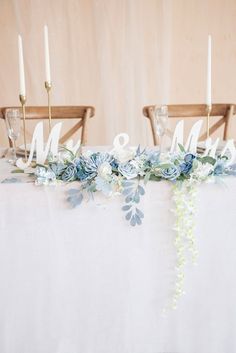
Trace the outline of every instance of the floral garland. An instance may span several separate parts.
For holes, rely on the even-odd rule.
[[[146,150],[141,151],[140,146],[136,151],[128,150],[122,150],[110,152],[90,152],[77,156],[68,150],[61,151],[56,158],[48,158],[48,165],[37,165],[35,171],[36,185],[53,185],[59,182],[79,182],[78,188],[75,187],[67,191],[67,200],[72,207],[80,205],[82,201],[92,199],[95,192],[102,192],[105,196],[118,195],[123,195],[124,199],[123,211],[126,219],[132,226],[141,225],[145,215],[138,207],[141,198],[145,193],[145,186],[149,180],[158,181],[165,180],[171,182],[173,186],[173,199],[175,206],[173,210],[175,217],[175,224],[173,228],[176,234],[174,243],[177,253],[176,280],[172,306],[174,308],[183,291],[184,277],[184,267],[186,263],[186,255],[188,251],[191,255],[194,263],[197,255],[194,233],[196,208],[195,203],[197,191],[197,187],[200,183],[209,181],[222,176],[232,175],[236,176],[236,164],[228,166],[226,156],[219,156],[215,158],[208,156],[203,156],[184,151],[183,145],[179,145],[179,152],[173,153],[168,152],[162,154],[154,150]]]

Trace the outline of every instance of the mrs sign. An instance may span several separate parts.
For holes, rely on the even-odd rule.
[[[58,155],[59,142],[62,125],[61,122],[54,125],[46,142],[44,142],[44,133],[43,122],[39,122],[36,126],[33,134],[29,157],[26,162],[22,158],[18,159],[16,163],[17,167],[23,170],[29,167],[33,159],[34,151],[36,152],[36,164],[44,164],[49,153],[53,156]],[[176,126],[173,136],[170,152],[173,153],[179,151],[179,145],[184,145],[186,151],[196,153],[201,128],[203,121],[199,120],[193,125],[185,144],[184,141],[184,122],[182,119]],[[226,153],[230,154],[227,165],[231,165],[235,161],[236,155],[236,150],[233,139],[229,139],[220,153],[223,157]],[[209,137],[205,142],[205,149],[204,156],[208,155],[215,158],[217,148],[219,144],[219,137],[214,141]],[[114,140],[114,148],[117,150],[122,150],[128,145],[129,139],[128,134],[118,134]],[[70,140],[65,147],[75,154],[80,146],[80,140],[74,145],[72,140]],[[123,143],[119,142],[122,137]]]

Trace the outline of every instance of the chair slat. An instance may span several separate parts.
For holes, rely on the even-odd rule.
[[[218,128],[225,124],[224,129],[224,133],[223,137],[224,139],[228,138],[229,134],[229,126],[233,116],[236,114],[236,108],[234,104],[212,104],[211,117],[223,117],[209,129],[210,134],[214,133]],[[186,104],[184,105],[168,105],[168,116],[171,118],[189,118],[206,117],[207,115],[206,104]],[[157,145],[157,137],[155,131],[154,110],[156,105],[151,105],[143,107],[143,113],[145,117],[149,118],[153,139],[154,145]],[[206,138],[206,133],[201,136],[201,139]]]
[[[78,122],[64,134],[60,141],[63,143],[73,135],[78,129],[82,128],[81,135],[81,143],[84,145],[87,141],[87,124],[88,118],[94,117],[95,111],[94,107],[90,106],[52,106],[51,111],[52,119],[64,120],[73,119],[79,119],[80,121]],[[44,120],[48,119],[48,106],[26,106],[26,120]],[[21,113],[21,107],[6,107],[0,108],[0,118],[5,119],[6,111],[8,109],[18,109]]]

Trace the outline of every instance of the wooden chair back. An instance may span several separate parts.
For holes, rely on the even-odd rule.
[[[89,118],[93,117],[95,113],[95,109],[91,106],[53,106],[51,109],[51,116],[52,120],[54,119],[61,120],[65,120],[72,119],[77,120],[75,124],[60,138],[60,143],[63,144],[69,139],[81,128],[81,144],[86,146],[87,140],[87,123]],[[26,120],[44,120],[48,119],[48,106],[26,106]],[[4,107],[0,109],[0,118],[5,119],[6,115],[6,109],[18,109],[21,113],[21,107]],[[11,142],[9,139],[9,143],[11,147]]]
[[[223,139],[226,140],[229,136],[229,125],[230,121],[235,113],[236,113],[234,104],[212,104],[211,117],[220,117],[220,119],[210,127],[209,134],[212,134],[222,126],[224,125]],[[190,104],[186,105],[168,105],[168,114],[169,118],[178,118],[207,117],[206,105],[202,104]],[[155,104],[150,106],[145,106],[143,109],[143,115],[149,119],[153,138],[154,145],[158,145],[158,140],[156,135],[155,122],[154,109],[155,111]],[[206,131],[200,138],[200,140],[204,140],[208,136]],[[171,135],[171,131],[167,130],[168,135]]]

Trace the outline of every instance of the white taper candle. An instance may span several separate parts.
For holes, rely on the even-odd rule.
[[[212,86],[211,82],[212,78],[211,75],[212,67],[211,69],[212,64],[211,60],[212,54],[211,56],[212,48],[212,42],[211,35],[208,35],[208,48],[207,65],[207,88],[206,103],[208,107],[211,107],[212,103]]]
[[[20,35],[18,35],[18,44],[19,62],[19,75],[20,91],[20,95],[24,96],[26,95],[25,84],[24,64],[23,53],[22,39]]]
[[[46,24],[44,27],[44,42],[45,60],[45,65],[46,81],[51,84],[50,64],[49,48],[48,33],[48,28]]]

